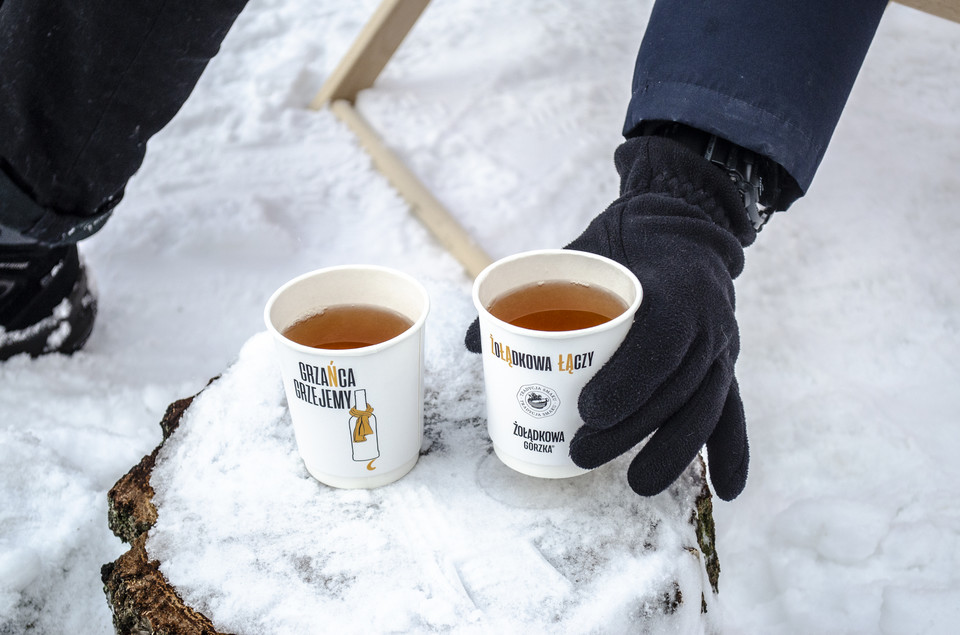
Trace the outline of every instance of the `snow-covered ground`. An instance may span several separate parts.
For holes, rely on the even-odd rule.
[[[951,633],[960,617],[960,465],[960,203],[960,25],[893,4],[888,10],[810,195],[773,221],[747,253],[747,266],[737,285],[742,348],[738,370],[751,435],[752,469],[745,494],[715,508],[721,571],[718,605],[723,633]],[[106,525],[106,490],[160,440],[158,420],[169,401],[194,393],[233,362],[245,341],[262,330],[262,303],[279,284],[304,271],[341,262],[371,262],[408,270],[448,303],[432,313],[434,340],[428,344],[427,379],[440,389],[449,356],[461,356],[458,325],[472,320],[468,278],[407,212],[407,208],[332,114],[304,108],[378,3],[323,0],[252,0],[182,111],[149,145],[148,156],[111,223],[81,247],[100,289],[99,325],[85,350],[73,357],[15,358],[0,365],[0,633],[108,633],[112,629],[98,569],[127,549]],[[649,2],[435,0],[359,108],[493,256],[563,245],[616,196],[617,181],[612,162]]]

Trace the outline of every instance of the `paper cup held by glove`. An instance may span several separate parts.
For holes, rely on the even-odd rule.
[[[587,472],[575,465],[569,455],[569,442],[583,424],[577,405],[580,391],[625,339],[642,298],[642,288],[636,277],[625,267],[610,259],[591,253],[562,249],[522,252],[495,262],[480,273],[473,286],[473,301],[478,311],[485,387],[488,429],[497,456],[509,467],[524,474],[544,478],[566,478]],[[489,310],[495,301],[514,290],[555,281],[602,289],[615,295],[627,307],[622,313],[599,325],[573,330],[554,331],[523,328],[497,318]]]
[[[398,271],[378,266],[348,265],[322,269],[299,276],[279,288],[268,301],[263,313],[267,328],[273,335],[299,453],[309,473],[325,484],[340,488],[371,488],[389,484],[409,472],[417,462],[422,439],[423,405],[423,330],[429,307],[427,292],[419,282]],[[319,348],[298,343],[283,334],[293,325],[330,307],[379,307],[399,315],[402,322],[412,323],[405,331],[381,343],[351,348]]]

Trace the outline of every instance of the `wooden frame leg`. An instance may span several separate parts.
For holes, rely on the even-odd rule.
[[[960,23],[960,3],[955,0],[896,0],[901,4],[949,20]]]
[[[343,99],[353,104],[358,92],[371,86],[418,19],[430,0],[383,0],[339,63],[312,101],[310,107],[317,110],[334,101]]]
[[[448,211],[432,194],[429,190],[392,150],[387,147],[375,130],[356,110],[346,99],[330,103],[330,110],[353,131],[360,143],[370,156],[374,165],[389,181],[410,205],[413,213],[434,235],[437,239],[460,263],[472,278],[476,277],[492,260]]]
[[[409,204],[414,214],[461,264],[470,276],[474,277],[492,261],[467,232],[403,162],[383,141],[376,131],[353,107],[358,92],[372,85],[428,4],[430,0],[383,0],[356,40],[310,104],[312,109],[327,107],[352,130],[378,169]]]

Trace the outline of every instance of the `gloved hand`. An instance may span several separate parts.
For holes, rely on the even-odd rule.
[[[711,481],[718,496],[726,501],[735,498],[745,486],[749,456],[743,408],[733,370],[740,349],[732,280],[741,273],[744,262],[742,248],[757,238],[736,187],[723,171],[670,139],[643,136],[628,140],[616,150],[616,165],[621,178],[621,196],[567,247],[604,255],[629,267],[640,280],[644,294],[639,312],[623,344],[580,393],[579,410],[585,424],[571,441],[571,458],[583,468],[595,468],[628,451],[649,436],[628,469],[628,483],[639,495],[657,495],[675,481],[706,443]],[[467,333],[467,348],[479,352],[479,333],[475,322]]]

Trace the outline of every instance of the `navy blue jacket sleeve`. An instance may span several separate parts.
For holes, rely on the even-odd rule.
[[[710,132],[768,157],[784,168],[800,188],[794,198],[807,190],[822,159],[885,8],[887,0],[658,0],[653,8],[638,55],[624,131],[625,137],[635,136],[643,120],[677,121]]]

